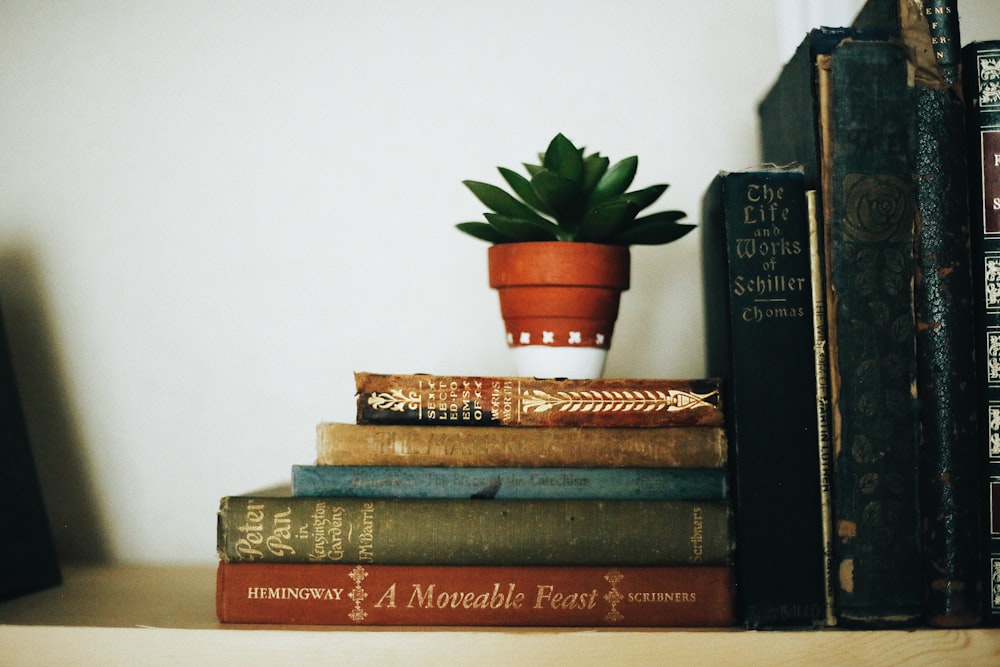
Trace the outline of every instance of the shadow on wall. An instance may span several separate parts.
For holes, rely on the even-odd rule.
[[[82,439],[73,421],[72,393],[68,389],[48,316],[48,306],[35,257],[28,247],[0,245],[0,296],[13,364],[35,462],[58,554],[61,561],[103,561],[108,559],[105,524],[98,515]]]

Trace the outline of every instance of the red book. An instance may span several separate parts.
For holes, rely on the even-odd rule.
[[[553,379],[522,377],[442,376],[424,374],[381,374],[355,372],[357,424],[530,427],[638,427],[723,426],[721,383],[718,378],[694,379]]]
[[[375,625],[627,627],[728,626],[735,624],[735,582],[731,566],[670,567],[570,567],[331,565],[220,562],[217,577],[217,616],[222,623],[242,623],[310,625]]]

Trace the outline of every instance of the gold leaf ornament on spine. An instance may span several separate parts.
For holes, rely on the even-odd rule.
[[[406,410],[419,410],[421,403],[419,393],[413,392],[407,395],[398,389],[394,389],[390,392],[382,392],[373,394],[368,397],[368,404],[375,409],[385,409],[393,411],[402,412]]]
[[[610,391],[569,391],[547,392],[535,389],[523,393],[521,399],[522,413],[538,413],[554,410],[562,412],[650,412],[666,410],[672,412],[688,410],[704,406],[713,407],[707,400],[718,395],[717,391],[704,394],[678,390],[660,391],[636,390]]]

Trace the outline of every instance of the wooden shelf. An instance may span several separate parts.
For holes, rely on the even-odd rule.
[[[885,665],[1000,664],[1000,630],[974,630],[753,632],[738,630],[501,629],[459,628],[367,628],[223,625],[214,617],[214,567],[144,566],[92,567],[64,566],[64,585],[0,604],[0,664],[91,665],[208,664],[271,665],[293,663],[387,665],[392,664],[477,665],[594,665],[667,663],[723,665],[758,664]]]

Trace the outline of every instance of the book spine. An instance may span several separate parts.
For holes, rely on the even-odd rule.
[[[216,609],[220,622],[230,623],[334,625],[348,626],[431,625],[438,626],[687,627],[733,626],[735,585],[732,568],[711,566],[647,568],[605,567],[496,567],[357,565],[324,565],[221,562],[217,572]]]
[[[932,46],[930,50],[942,80],[949,85],[956,84],[961,85],[960,69],[962,61],[959,12],[957,0],[922,0],[920,9],[927,26],[926,41]],[[909,0],[900,0],[900,12],[905,12],[906,5],[913,5]]]
[[[972,231],[972,247],[976,321],[976,345],[979,388],[980,426],[979,449],[985,487],[985,518],[982,545],[984,554],[986,590],[983,623],[1000,626],[1000,41],[972,42],[963,49],[963,77],[968,116],[967,123]]]
[[[387,375],[356,372],[357,424],[421,424],[443,426],[467,425],[509,427],[554,426],[608,427],[703,426],[722,425],[723,419],[719,382],[715,379],[691,380],[617,379],[570,380],[520,377],[440,376],[416,374]]]
[[[473,468],[292,465],[292,494],[296,496],[315,496],[363,498],[571,499],[722,500],[727,498],[727,471],[722,468],[656,468],[628,468],[614,469],[592,468]]]
[[[812,313],[815,348],[816,403],[819,473],[825,612],[825,625],[836,626],[834,567],[834,535],[832,438],[830,419],[829,368],[828,340],[826,318],[826,286],[820,223],[816,190],[808,190],[806,194],[808,208]]]
[[[874,29],[901,41],[907,48],[911,66],[916,127],[915,176],[917,221],[914,291],[917,355],[917,392],[920,408],[921,437],[919,485],[923,533],[924,613],[927,624],[943,627],[968,627],[977,624],[981,615],[980,516],[976,442],[979,406],[976,397],[971,269],[969,247],[969,207],[962,93],[959,78],[961,55],[958,12],[956,0],[869,0],[855,21],[856,26]]]
[[[916,384],[916,327],[913,303],[915,194],[912,184],[914,132],[907,54],[897,43],[844,40],[830,54],[818,57],[818,85],[822,135],[824,241],[828,281],[828,329],[835,476],[836,562],[838,577],[838,624],[859,627],[903,627],[917,624],[923,615],[920,558],[920,523],[918,493],[918,421],[914,391]]]
[[[460,467],[642,467],[701,468],[725,467],[728,455],[726,434],[722,427],[677,427],[640,429],[607,427],[599,429],[572,427],[520,430],[514,438],[507,428],[455,426],[447,428],[412,425],[369,425],[322,423],[317,426],[317,465],[449,466]]]
[[[11,536],[0,551],[0,600],[5,600],[61,584],[62,576],[56,545],[45,504],[15,370],[6,322],[0,311],[0,463],[0,503],[13,509],[4,522]]]
[[[708,330],[725,334],[707,341],[711,374],[723,377],[734,483],[741,615],[745,626],[753,629],[822,626],[825,606],[816,395],[815,351],[810,266],[809,222],[803,171],[765,169],[718,174],[709,188],[703,202],[703,262]],[[777,517],[795,530],[773,530]]]
[[[917,215],[914,297],[916,318],[917,378],[921,425],[920,472],[925,622],[936,627],[972,627],[981,619],[981,510],[978,468],[978,396],[971,259],[964,104],[955,81],[958,70],[958,14],[953,1],[929,0],[911,10],[913,30],[902,30],[913,54],[924,44],[934,44],[914,88],[916,124],[915,176]]]
[[[719,501],[401,499],[314,497],[232,496],[221,499],[218,521],[217,548],[221,560],[234,561],[377,564],[532,565],[658,565],[729,564],[732,558],[731,515],[728,503]]]

